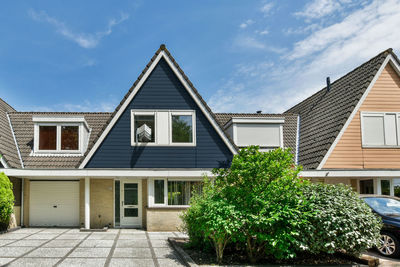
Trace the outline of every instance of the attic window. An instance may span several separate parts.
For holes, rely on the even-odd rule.
[[[140,143],[154,143],[155,141],[155,117],[154,113],[147,114],[143,114],[137,113],[134,117],[134,141]]]
[[[39,150],[56,150],[57,142],[57,126],[39,126]]]
[[[79,148],[79,126],[61,126],[61,150],[78,150]]]

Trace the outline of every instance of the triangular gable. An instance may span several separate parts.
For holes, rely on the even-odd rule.
[[[215,130],[215,131],[227,147],[232,154],[236,154],[237,150],[234,144],[217,122],[215,116],[189,80],[170,54],[163,44],[162,44],[149,63],[124,98],[111,117],[104,130],[92,144],[79,165],[79,168],[84,168],[88,163],[107,136],[113,128],[121,116],[125,111],[131,102],[145,83],[156,66],[159,64],[160,60],[164,60],[168,65],[184,87],[189,95],[200,109],[202,113]]]
[[[394,69],[395,73],[400,76],[400,69],[399,62],[397,58],[393,53],[389,53],[371,81],[360,99],[355,106],[343,127],[341,128],[339,133],[325,155],[317,168],[320,171],[326,164],[329,159],[348,128],[356,117],[359,116],[360,109],[364,103],[373,88],[380,77],[385,68],[390,65]],[[375,110],[369,110],[372,111],[377,111]],[[361,149],[361,143],[360,146]]]

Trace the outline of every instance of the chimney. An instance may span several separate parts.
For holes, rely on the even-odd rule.
[[[262,110],[260,110],[256,111],[257,114],[261,114],[262,112]]]
[[[326,78],[327,88],[327,92],[329,92],[331,88],[330,77],[328,77]]]

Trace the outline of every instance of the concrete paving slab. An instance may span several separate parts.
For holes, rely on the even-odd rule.
[[[63,234],[57,237],[56,239],[71,240],[83,239],[88,236],[88,233],[79,233],[75,234]]]
[[[39,267],[53,266],[61,259],[59,258],[21,258],[6,266],[9,267],[34,267],[41,266]]]
[[[58,266],[61,267],[84,266],[87,267],[93,267],[104,266],[105,262],[106,262],[106,258],[67,258],[61,262]]]
[[[169,236],[165,235],[149,235],[150,240],[167,240]]]
[[[46,242],[48,241],[46,240],[21,240],[14,242],[6,246],[11,247],[36,247],[41,245]]]
[[[60,258],[66,256],[69,251],[71,251],[72,248],[38,248],[36,249],[25,256],[23,257],[32,257],[47,258],[58,257]]]
[[[148,240],[144,239],[139,239],[141,240],[118,240],[116,246],[118,248],[149,248]]]
[[[36,247],[0,247],[0,253],[1,257],[18,257],[22,255],[35,248]]]
[[[97,240],[93,239],[95,240],[86,240],[82,242],[79,246],[80,247],[94,247],[92,248],[99,247],[112,247],[114,242],[114,240]]]
[[[146,235],[144,234],[120,234],[120,235],[119,239],[122,240],[142,240],[147,239]]]
[[[154,248],[155,257],[158,258],[177,258],[177,256],[174,250],[175,249],[168,247],[170,248]]]
[[[0,235],[0,240],[5,240],[3,239],[10,240],[15,240],[22,239],[30,235],[26,233],[17,233],[11,232],[13,233],[8,233]]]
[[[44,245],[43,246],[43,247],[58,248],[70,248],[74,247],[79,244],[78,243],[82,241],[83,240],[59,240],[55,239],[57,240],[53,240],[48,243]]]
[[[145,231],[140,229],[121,229],[121,233],[125,233],[136,234],[145,234]]]
[[[5,246],[11,243],[16,241],[17,240],[2,239],[0,239],[0,247]]]
[[[153,248],[166,248],[170,247],[170,245],[168,241],[169,240],[154,240],[154,239],[150,241]]]
[[[83,248],[79,247],[75,249],[68,257],[73,258],[95,258],[108,256],[109,252],[110,252],[111,248]]]
[[[15,259],[16,258],[0,258],[0,266],[6,265],[6,264]]]
[[[31,234],[39,232],[44,230],[44,228],[22,228],[18,230],[17,229],[17,233],[21,234],[26,233]]]
[[[42,239],[47,240],[49,240],[54,238],[58,236],[59,234],[42,233],[40,232],[41,233],[37,233],[32,235],[25,238],[26,240],[30,239],[34,239],[38,240],[39,239],[44,240]]]
[[[112,256],[114,258],[152,258],[152,256],[150,248],[115,248],[114,253]]]
[[[158,262],[160,266],[165,267],[169,267],[186,266],[184,265],[177,259],[158,259]]]
[[[88,240],[96,239],[97,240],[113,240],[115,239],[117,235],[115,234],[96,233],[92,233],[88,238]]]
[[[58,234],[66,232],[70,230],[72,228],[44,228],[42,232],[41,230],[41,233],[53,233],[51,234],[55,233]]]
[[[151,259],[137,259],[119,258],[112,258],[110,262],[110,267],[154,267],[155,265],[153,260]]]

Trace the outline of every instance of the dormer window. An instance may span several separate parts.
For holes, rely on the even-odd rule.
[[[89,134],[89,130],[88,126],[83,118],[60,118],[38,117],[33,117],[34,125],[34,154],[42,155],[45,154],[77,154],[81,155],[87,147],[87,142]]]

